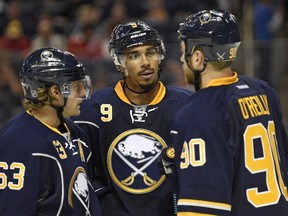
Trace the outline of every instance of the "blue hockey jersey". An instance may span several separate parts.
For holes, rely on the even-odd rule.
[[[69,216],[73,215],[77,216],[100,215],[99,203],[95,192],[87,178],[91,173],[88,168],[89,159],[91,154],[84,132],[76,125],[68,120],[66,125],[68,134],[62,134],[56,129],[42,123],[26,112],[16,117],[6,124],[0,131],[0,216],[23,216],[38,215]]]
[[[152,102],[146,105],[133,105],[126,97],[123,90],[123,82],[120,81],[114,88],[110,87],[97,91],[92,95],[92,99],[81,104],[81,115],[74,118],[75,122],[79,124],[89,135],[94,147],[94,154],[95,164],[97,168],[96,175],[96,181],[100,196],[99,200],[103,214],[108,216],[129,216],[133,215],[142,216],[151,216],[174,215],[174,202],[171,181],[168,181],[165,176],[160,174],[157,161],[163,147],[171,144],[171,137],[170,133],[172,122],[176,113],[183,105],[187,98],[191,95],[190,91],[174,87],[166,87],[160,82],[160,90]]]
[[[279,99],[274,90],[264,82],[254,78],[239,76],[235,73],[233,77],[216,80],[212,80],[209,87],[200,90],[191,96],[184,108],[178,112],[172,131],[176,155],[176,182],[179,199],[178,204],[179,215],[189,215],[189,211],[214,215],[253,216],[257,215],[266,216],[276,215],[281,216],[287,215],[288,211],[287,174],[287,137],[282,122],[282,116]]]

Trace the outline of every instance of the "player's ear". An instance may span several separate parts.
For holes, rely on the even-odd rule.
[[[58,99],[61,94],[57,85],[53,85],[51,86],[49,91],[52,96],[56,99]]]
[[[195,50],[192,56],[193,65],[194,65],[196,70],[201,70],[203,67],[204,60],[204,56],[203,52],[199,50]]]

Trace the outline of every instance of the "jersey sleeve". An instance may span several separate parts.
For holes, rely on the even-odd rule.
[[[88,106],[88,104],[84,104],[85,106],[83,107],[80,115],[76,117],[70,118],[75,123],[86,133],[92,154],[89,163],[91,165],[92,173],[90,177],[91,182],[97,193],[100,195],[104,193],[108,190],[108,184],[106,180],[106,175],[103,166],[102,157],[99,142],[99,128],[100,126],[98,120],[98,108],[97,104],[93,104],[93,106]]]
[[[0,211],[2,216],[11,215],[36,215],[38,211],[41,212],[53,213],[50,208],[45,210],[45,206],[49,206],[49,199],[45,199],[55,193],[54,198],[58,196],[59,198],[58,204],[60,203],[61,185],[59,179],[59,169],[54,161],[48,158],[40,157],[37,156],[38,153],[31,153],[19,152],[15,149],[13,153],[6,154],[5,159],[1,157],[0,172],[2,177],[2,186],[0,196]]]

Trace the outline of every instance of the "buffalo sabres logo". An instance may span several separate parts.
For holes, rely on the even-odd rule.
[[[205,13],[201,15],[199,19],[199,20],[201,23],[201,25],[205,24],[209,22],[210,22],[211,18],[211,14],[209,13]]]
[[[91,215],[89,211],[89,204],[90,206],[89,199],[89,191],[87,177],[86,173],[83,167],[78,167],[75,171],[72,177],[69,187],[68,202],[71,207],[78,209],[78,207],[74,205],[79,205],[83,207],[81,208],[82,210],[84,206],[86,216]]]
[[[44,62],[45,61],[49,60],[53,58],[53,53],[51,51],[47,50],[46,50],[41,53],[41,58]]]
[[[122,189],[128,192],[136,194],[141,194],[151,192],[161,185],[165,179],[165,176],[160,174],[157,164],[157,159],[161,153],[162,148],[167,146],[164,140],[158,135],[151,131],[144,129],[133,129],[124,132],[117,137],[112,143],[109,149],[107,158],[108,170],[114,182]]]

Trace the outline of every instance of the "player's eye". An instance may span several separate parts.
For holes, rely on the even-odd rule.
[[[135,61],[140,59],[143,54],[148,58],[153,58],[159,55],[158,54],[158,53],[156,49],[152,48],[153,49],[149,49],[143,53],[137,52],[131,52],[127,53],[126,57],[127,57],[128,60]]]
[[[128,53],[127,58],[130,60],[135,60],[139,59],[140,55],[138,52],[134,52],[132,53]]]
[[[78,82],[72,82],[70,87],[70,91],[79,93],[83,87],[83,85],[81,81],[76,81]]]
[[[149,49],[146,54],[147,57],[153,57],[158,54],[156,49]]]

